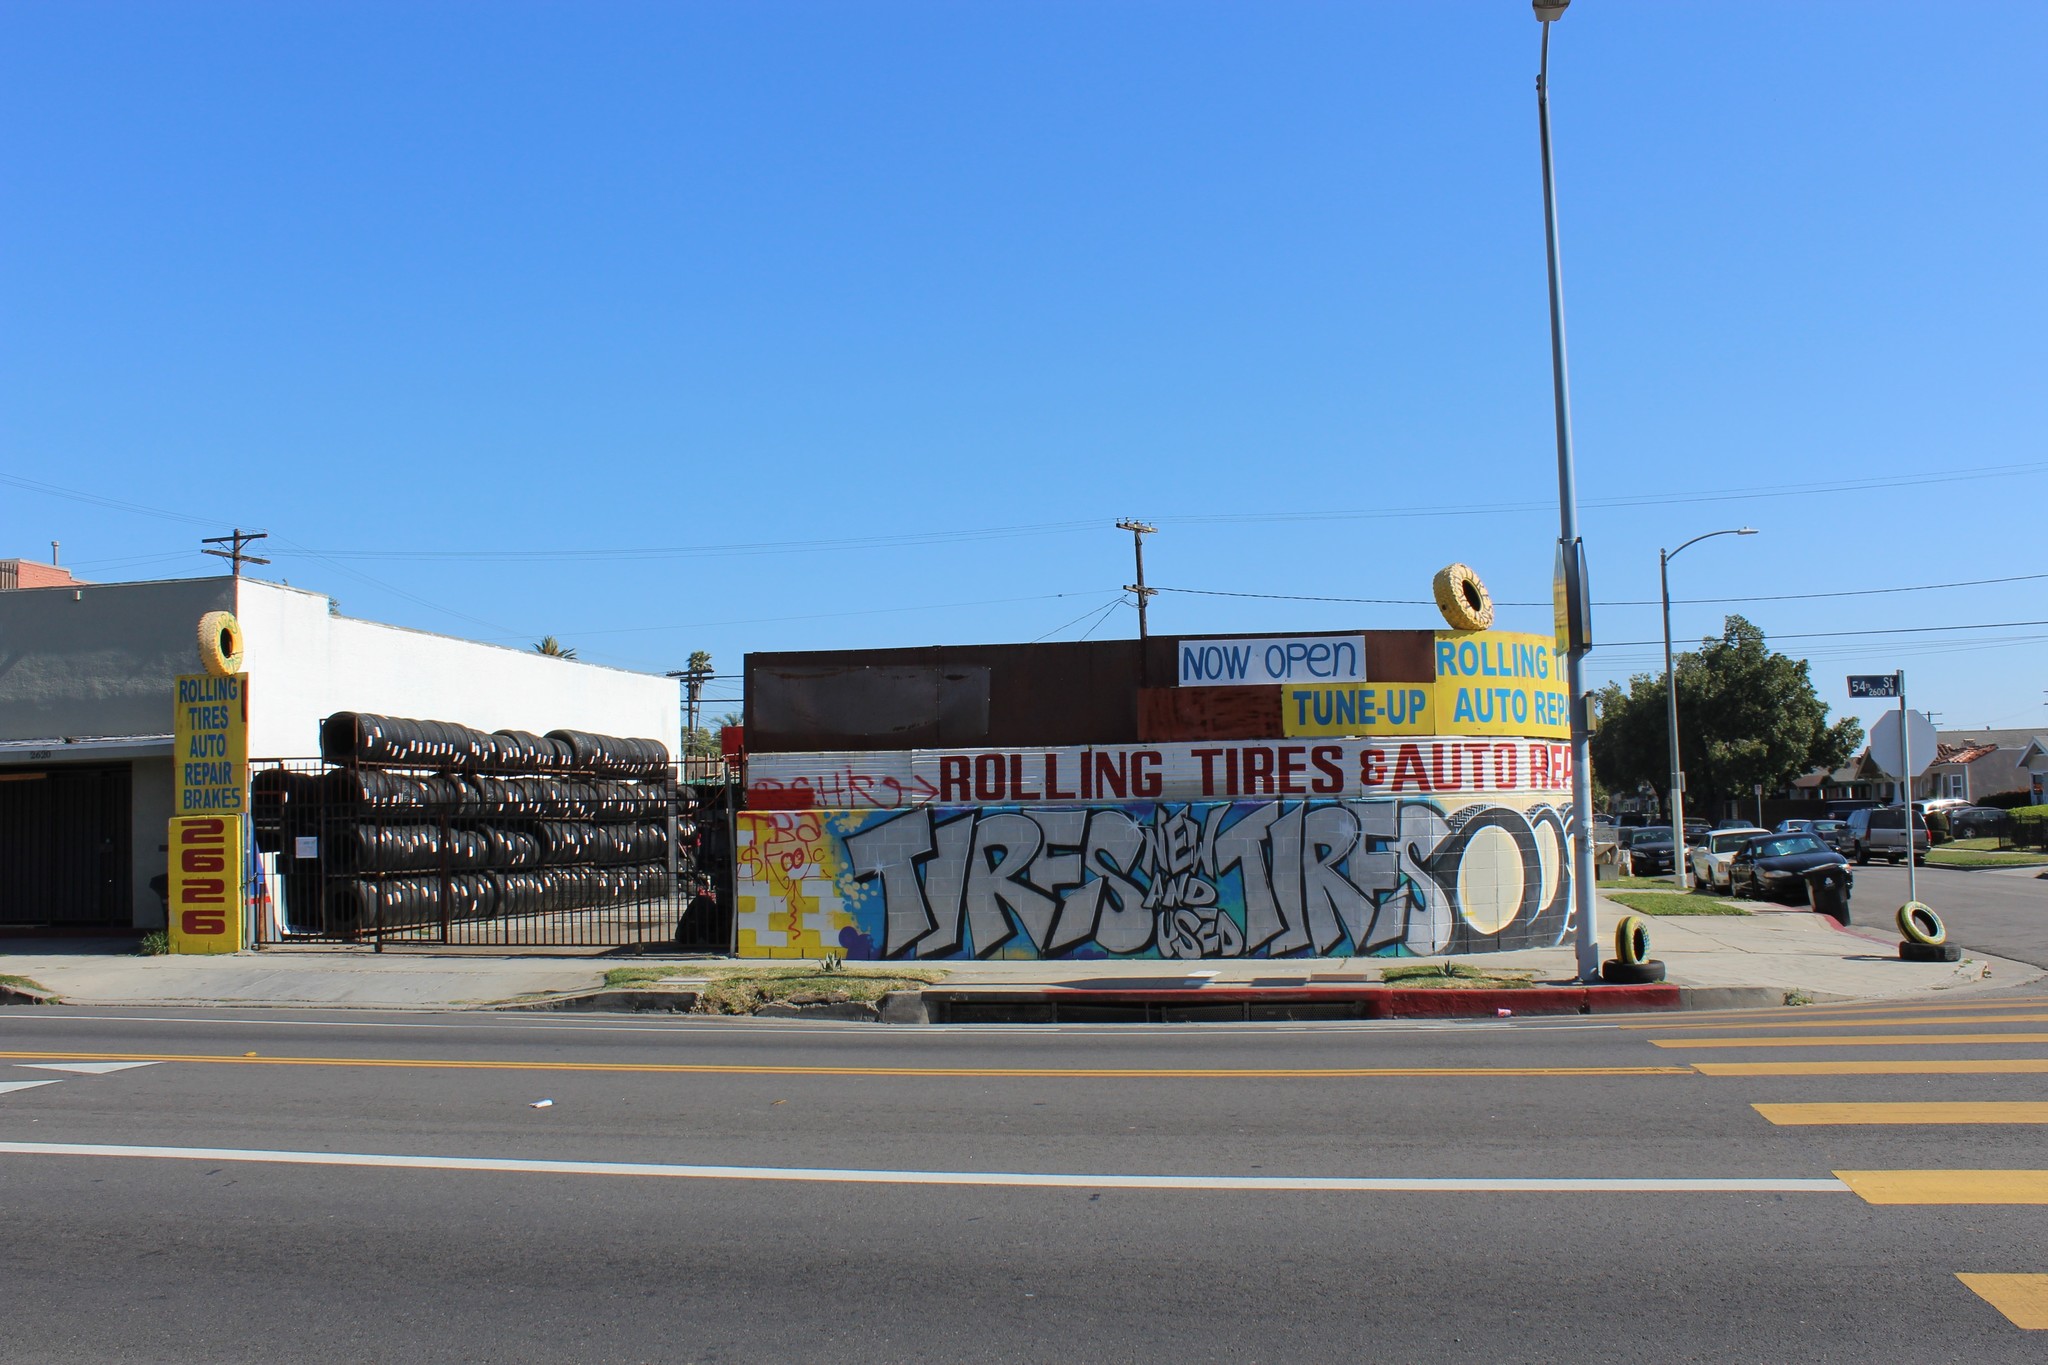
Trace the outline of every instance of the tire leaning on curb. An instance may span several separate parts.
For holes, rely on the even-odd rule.
[[[1438,572],[1432,581],[1435,601],[1448,624],[1460,631],[1484,630],[1492,625],[1494,613],[1490,595],[1474,570],[1462,563],[1453,563]]]
[[[1940,946],[1946,942],[1946,928],[1938,913],[1923,903],[1915,901],[1902,905],[1897,913],[1897,921],[1901,933],[1907,941],[1930,947]]]
[[[213,611],[203,614],[198,623],[197,634],[200,661],[206,673],[218,677],[228,677],[240,672],[244,664],[243,634],[235,615],[226,611]]]

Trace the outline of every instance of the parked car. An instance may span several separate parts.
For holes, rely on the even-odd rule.
[[[1711,832],[1712,828],[1705,820],[1689,820],[1684,822],[1684,836],[1689,847],[1704,840]]]
[[[2010,823],[2010,812],[1995,807],[1967,806],[1951,810],[1949,816],[1952,836],[1957,839],[1990,837],[2001,834]]]
[[[1790,901],[1806,900],[1808,896],[1808,874],[1820,868],[1838,868],[1842,879],[1841,895],[1846,899],[1853,877],[1843,856],[1810,833],[1794,832],[1751,837],[1737,849],[1728,866],[1729,891],[1737,897],[1761,897]]]
[[[1845,851],[1846,844],[1847,822],[1841,820],[1824,819],[1812,821],[1813,833],[1825,844],[1837,851]]]
[[[1867,864],[1873,855],[1883,857],[1893,864],[1900,862],[1907,854],[1906,813],[1901,806],[1853,811],[1848,822],[1848,852],[1859,865]],[[1916,859],[1924,862],[1930,842],[1924,816],[1916,806],[1912,814],[1912,851]]]
[[[1846,827],[1846,822],[1837,820],[1792,818],[1779,822],[1774,832],[1782,834],[1799,833],[1811,835],[1830,848],[1838,848],[1837,838]]]
[[[1633,831],[1629,847],[1634,875],[1651,876],[1669,874],[1675,867],[1673,841],[1669,827],[1645,827]]]
[[[1732,829],[1717,830],[1710,834],[1705,842],[1691,851],[1690,864],[1695,887],[1727,891],[1729,883],[1728,869],[1735,855],[1751,837],[1768,835],[1772,832],[1751,825]]]

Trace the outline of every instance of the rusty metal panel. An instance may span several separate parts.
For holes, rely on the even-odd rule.
[[[1137,741],[1137,641],[1107,641],[748,654],[746,658],[745,722],[749,751],[766,752],[997,745],[1125,743]]]
[[[1367,675],[1374,682],[1432,682],[1436,680],[1434,649],[1435,633],[1429,630],[1366,631]]]
[[[1269,738],[1278,733],[1281,722],[1281,687],[1274,685],[1214,687],[1155,687],[1142,689],[1139,695],[1139,739],[1144,742]]]

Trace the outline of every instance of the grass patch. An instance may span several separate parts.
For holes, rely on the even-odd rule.
[[[0,986],[12,987],[48,995],[53,994],[39,983],[30,978],[24,976],[8,974],[0,974]]]
[[[873,971],[794,963],[784,966],[743,966],[714,963],[694,963],[657,967],[636,966],[608,969],[603,980],[607,989],[633,988],[676,977],[704,977],[704,984],[687,988],[699,992],[697,1012],[742,1015],[769,1003],[814,1004],[856,1002],[873,1003],[889,992],[915,989],[945,979],[947,970],[936,968],[897,968]]]
[[[621,989],[634,987],[681,975],[693,974],[685,969],[675,966],[662,967],[624,967],[608,969],[604,974],[603,985],[605,989]]]
[[[1597,887],[1603,892],[1610,888],[1625,890],[1663,890],[1676,892],[1671,876],[1668,874],[1654,877],[1632,876],[1597,882]]]
[[[944,970],[853,971],[803,966],[780,968],[745,968],[717,974],[700,991],[698,1012],[748,1015],[767,1003],[814,1004],[855,1002],[873,1003],[889,992],[914,989],[945,979]]]
[[[2048,856],[2038,852],[2018,851],[1999,852],[1996,839],[1960,841],[1935,847],[1924,856],[1923,865],[1965,868],[2048,866]]]
[[[149,931],[143,934],[136,945],[135,952],[138,955],[150,956],[167,954],[170,950],[167,930],[158,929]]]
[[[1741,905],[1699,892],[1679,893],[1670,891],[1658,892],[1603,892],[1605,898],[1638,913],[1656,916],[1707,915],[1746,916],[1752,913]]]
[[[1533,986],[1533,973],[1497,971],[1462,963],[1451,963],[1388,967],[1381,972],[1381,979],[1384,984],[1426,988],[1500,988],[1515,989]]]

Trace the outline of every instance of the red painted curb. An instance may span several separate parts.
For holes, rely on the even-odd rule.
[[[1060,1003],[1126,1007],[1261,1004],[1356,1004],[1365,1018],[1425,1018],[1496,1017],[1503,1008],[1516,1015],[1541,1015],[1630,1012],[1679,1008],[1679,987],[1666,983],[1650,985],[1616,985],[1479,989],[1317,985],[1274,987],[1225,986],[1098,989],[1072,986],[968,988],[927,987],[921,994],[929,1000],[946,1003]]]

